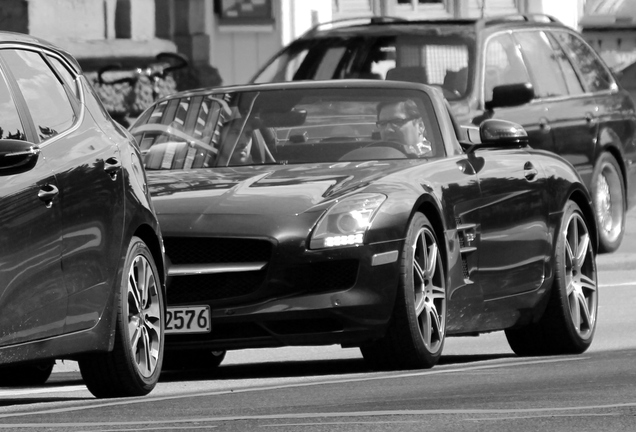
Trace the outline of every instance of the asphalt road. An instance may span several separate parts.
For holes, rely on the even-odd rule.
[[[594,343],[584,355],[576,356],[522,358],[514,356],[501,332],[470,338],[449,338],[440,364],[431,370],[382,373],[369,373],[357,349],[343,349],[333,346],[231,351],[215,375],[165,373],[156,389],[148,397],[132,399],[97,400],[87,391],[73,361],[58,365],[48,383],[40,388],[0,389],[0,430],[105,431],[188,430],[375,431],[413,430],[458,431],[519,431],[554,430],[563,431],[636,431],[636,236],[636,213],[636,209],[628,215],[628,232],[618,252],[597,257],[599,276],[599,320]]]

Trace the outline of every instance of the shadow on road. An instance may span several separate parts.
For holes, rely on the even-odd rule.
[[[202,380],[225,380],[292,377],[336,375],[370,373],[374,372],[367,365],[363,359],[335,359],[337,360],[286,361],[242,364],[236,365],[223,365],[213,370],[198,370],[178,371],[164,370],[160,378],[161,382],[195,381]],[[515,357],[512,353],[501,355],[460,355],[442,356],[438,364],[439,366],[446,365],[461,364]]]

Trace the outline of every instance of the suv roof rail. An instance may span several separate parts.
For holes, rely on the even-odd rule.
[[[369,17],[355,17],[345,18],[317,24],[303,34],[301,37],[304,37],[313,34],[327,26],[331,26],[332,28],[343,27],[356,24],[377,24],[409,21],[405,18],[390,16],[371,16]]]
[[[503,15],[497,16],[485,17],[481,20],[484,25],[487,26],[505,23],[509,23],[515,21],[535,22],[540,23],[560,23],[562,22],[550,15],[546,14],[511,14],[507,15]]]

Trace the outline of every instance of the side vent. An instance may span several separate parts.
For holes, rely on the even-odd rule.
[[[470,282],[470,275],[468,261],[469,255],[478,249],[474,246],[476,238],[476,233],[477,225],[472,223],[466,224],[462,223],[461,218],[456,218],[457,230],[460,246],[460,253],[462,264],[463,275],[466,280]]]

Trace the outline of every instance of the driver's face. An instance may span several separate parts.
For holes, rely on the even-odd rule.
[[[242,164],[249,163],[251,158],[250,155],[252,143],[252,134],[253,130],[247,126],[243,129],[243,132],[238,138],[233,152],[230,161],[231,164]],[[233,133],[230,139],[234,139],[237,133]]]
[[[383,106],[378,116],[378,123],[383,125],[379,127],[382,140],[397,142],[408,145],[416,145],[420,140],[420,134],[417,123],[418,119],[409,118],[407,113],[405,112],[404,105],[400,103],[388,105]]]

